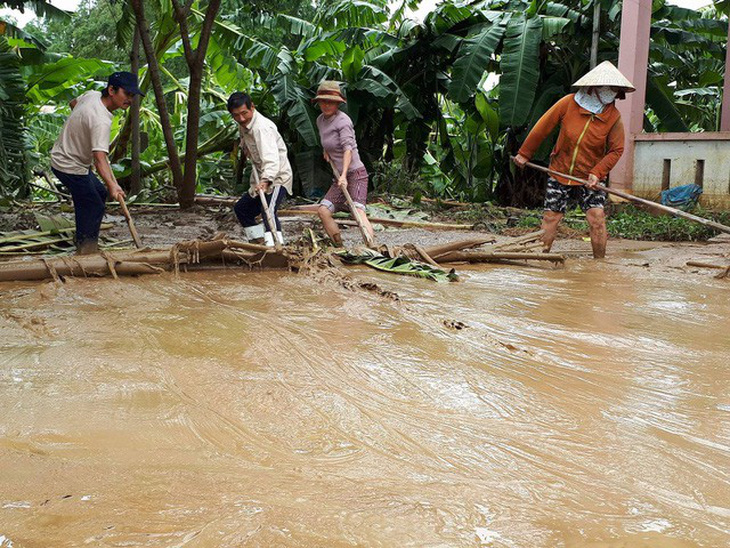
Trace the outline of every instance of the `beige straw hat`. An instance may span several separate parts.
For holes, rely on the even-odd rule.
[[[346,101],[341,91],[339,82],[335,81],[328,81],[326,80],[321,82],[317,90],[317,94],[312,101],[315,102],[319,100],[327,100],[345,103]]]
[[[609,61],[604,61],[582,77],[573,84],[574,87],[587,87],[610,86],[623,88],[625,92],[632,92],[636,90],[628,79]]]

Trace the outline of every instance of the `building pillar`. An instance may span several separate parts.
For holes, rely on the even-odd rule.
[[[624,0],[622,10],[618,68],[633,84],[637,91],[626,94],[626,99],[615,102],[621,114],[626,134],[624,152],[621,158],[610,174],[610,186],[631,192],[633,177],[634,135],[641,133],[643,129],[644,109],[645,103],[649,49],[652,0]]]
[[[725,70],[721,114],[720,131],[730,131],[730,25],[728,31],[728,40],[726,44],[727,52],[726,50]]]

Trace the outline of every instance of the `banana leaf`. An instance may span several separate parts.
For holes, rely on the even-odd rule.
[[[369,249],[364,248],[358,250],[358,254],[350,251],[337,252],[336,255],[344,262],[348,264],[364,264],[378,270],[395,274],[425,278],[439,282],[458,281],[458,277],[453,269],[447,272],[427,264],[411,260],[405,257],[398,257],[392,258],[388,257]]]
[[[503,73],[500,83],[500,94],[499,98],[501,122],[506,126],[521,126],[525,124],[536,93],[539,76],[539,49],[542,38],[543,28],[542,19],[538,17],[527,19],[521,15],[512,17],[508,24],[504,42],[504,49],[501,60],[501,66]]]
[[[506,30],[499,20],[494,24],[487,27],[478,34],[466,40],[459,50],[459,57],[453,66],[451,82],[449,86],[449,95],[454,101],[462,103],[466,101],[475,93],[490,60],[500,42]]]

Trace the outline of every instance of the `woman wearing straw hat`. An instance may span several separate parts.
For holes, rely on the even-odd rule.
[[[550,169],[590,181],[586,186],[557,176],[548,178],[542,227],[545,232],[543,239],[546,251],[550,249],[555,238],[559,222],[566,212],[569,199],[578,201],[588,220],[594,258],[605,258],[607,237],[604,209],[606,194],[600,190],[599,182],[604,180],[622,155],[624,147],[624,130],[620,114],[615,105],[615,100],[625,98],[625,93],[635,91],[634,87],[609,61],[605,61],[578,80],[573,86],[579,88],[575,94],[570,94],[560,100],[542,116],[530,132],[514,160],[521,169],[530,160],[542,142],[559,123],[560,131],[550,157]]]
[[[340,176],[333,183],[321,202],[318,212],[326,232],[336,246],[342,246],[342,240],[339,228],[333,217],[334,212],[348,210],[346,199],[341,189],[347,187],[358,213],[368,233],[373,236],[373,230],[366,216],[365,209],[368,181],[368,173],[359,156],[353,124],[348,115],[339,110],[339,105],[346,102],[341,92],[339,83],[335,81],[322,81],[313,100],[317,103],[322,113],[317,119],[317,124],[326,162],[333,164]]]

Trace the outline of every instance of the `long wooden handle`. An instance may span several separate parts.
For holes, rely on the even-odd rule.
[[[261,204],[262,210],[265,214],[274,243],[276,251],[279,252],[282,250],[282,246],[278,237],[277,228],[272,214],[269,205],[266,200],[264,190],[258,189],[258,194]],[[259,183],[259,177],[255,166],[252,165],[252,170],[257,186]]]
[[[373,238],[368,231],[358,213],[356,207],[346,186],[340,186],[341,189],[345,197],[352,216],[356,222],[359,228],[365,242],[368,247],[375,247],[375,243]],[[330,160],[330,164],[336,180],[339,180],[340,174],[333,161]]]
[[[136,230],[135,226],[128,209],[123,197],[119,195],[118,199],[120,207],[126,220],[131,234],[135,245],[138,249],[142,247],[142,242]]]
[[[679,217],[699,223],[725,233],[730,233],[730,227],[686,212],[681,210],[652,201],[637,197],[632,195],[600,184],[599,188],[607,193],[615,195],[627,200],[649,206],[674,216]],[[553,170],[527,161],[525,165],[538,170],[574,181],[584,185],[588,184],[587,180],[576,177]]]

